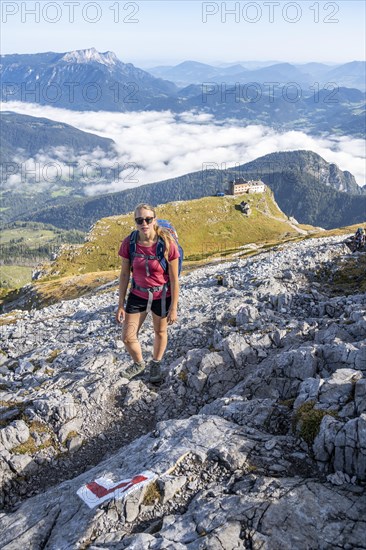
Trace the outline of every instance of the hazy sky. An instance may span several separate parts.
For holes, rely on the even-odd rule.
[[[361,0],[343,0],[335,2],[321,2],[302,0],[297,2],[261,1],[226,2],[218,1],[204,2],[200,0],[132,1],[105,0],[96,2],[80,0],[56,1],[1,1],[1,53],[30,53],[48,51],[60,52],[93,47],[100,51],[113,50],[121,60],[144,68],[159,64],[175,64],[188,59],[211,63],[257,60],[268,60],[298,62],[320,61],[338,63],[364,59],[365,51],[365,3]]]

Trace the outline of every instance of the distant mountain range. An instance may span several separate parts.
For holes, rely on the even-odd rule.
[[[255,82],[262,84],[266,82],[276,82],[280,85],[284,85],[290,82],[295,82],[304,88],[312,86],[318,81],[322,88],[328,83],[333,82],[339,87],[357,88],[362,91],[366,91],[366,79],[365,74],[366,66],[365,62],[355,61],[335,66],[319,63],[296,64],[284,63],[275,63],[262,67],[246,67],[244,62],[223,67],[219,67],[194,61],[185,61],[175,66],[162,66],[149,68],[148,72],[156,77],[170,80],[180,87],[185,87],[191,84],[200,84],[211,80],[216,82],[227,81],[233,82],[238,81],[242,83]]]
[[[216,67],[192,61],[185,62],[175,67],[156,68],[154,75],[119,60],[113,52],[101,53],[92,48],[64,53],[18,54],[2,56],[0,68],[3,102],[16,100],[85,111],[119,111],[170,110],[177,113],[188,111],[212,114],[216,120],[235,119],[244,124],[262,124],[281,131],[295,129],[314,134],[332,134],[365,137],[365,92],[352,86],[361,86],[365,69],[365,62],[355,62],[333,67],[317,63],[298,65],[279,63],[259,67],[236,65]],[[2,148],[0,154],[2,177],[14,169],[10,185],[5,184],[1,197],[1,213],[5,222],[26,219],[50,223],[62,228],[87,230],[92,223],[101,217],[130,211],[140,200],[148,200],[154,204],[202,197],[223,190],[229,178],[239,174],[251,178],[259,175],[272,188],[281,209],[303,222],[328,228],[360,222],[364,217],[366,192],[357,186],[352,175],[326,162],[314,153],[305,151],[268,155],[240,167],[236,170],[200,172],[112,194],[85,199],[84,186],[77,170],[71,182],[64,177],[50,184],[37,183],[37,177],[19,192],[19,166],[31,159],[42,159],[43,165],[61,160],[77,166],[80,159],[113,159],[115,154],[114,142],[55,121],[7,112],[1,113],[0,126]],[[108,183],[110,174],[106,172],[102,180]],[[179,88],[178,84],[184,82],[190,85]]]
[[[297,129],[316,134],[327,132],[363,137],[365,130],[365,62],[354,62],[335,67],[314,63],[296,65],[281,63],[254,69],[245,68],[238,64],[226,67],[215,67],[190,60],[174,67],[159,67],[151,70],[154,75],[119,60],[113,52],[101,53],[92,48],[64,53],[14,54],[1,56],[0,75],[2,82],[2,98],[4,102],[15,100],[75,110],[104,111],[119,111],[170,110],[176,113],[192,110],[212,114],[216,119],[233,118],[252,124],[262,124],[279,129]]]
[[[365,134],[365,93],[355,89],[343,88],[336,89],[331,86],[328,90],[318,90],[306,94],[294,85],[285,92],[283,87],[267,85],[263,87],[256,83],[242,86],[232,85],[206,85],[203,90],[200,85],[190,85],[180,91],[180,96],[185,99],[185,110],[196,110],[200,104],[200,110],[212,114],[218,119],[234,118],[252,124],[260,124],[280,130],[295,130],[307,132],[311,134],[330,133],[350,135],[362,138]]]
[[[249,179],[261,179],[273,190],[275,198],[281,209],[289,216],[293,216],[301,223],[331,228],[364,222],[366,209],[366,191],[359,187],[350,173],[339,170],[336,165],[328,163],[318,155],[310,151],[278,152],[264,156],[238,167],[234,170],[212,170],[196,172],[176,178],[107,195],[85,199],[76,199],[65,206],[54,206],[22,216],[20,219],[49,223],[61,228],[88,230],[92,224],[100,218],[130,212],[140,202],[147,202],[156,205],[178,200],[188,200],[211,195],[225,190],[230,180],[240,176]]]
[[[169,108],[169,99],[175,96],[177,89],[175,84],[155,77],[131,64],[120,61],[113,52],[98,53],[94,48],[79,50],[65,53],[15,54],[1,56],[0,76],[2,81],[2,97],[3,101],[16,100],[76,110],[87,110],[132,111],[152,108],[163,109]]]

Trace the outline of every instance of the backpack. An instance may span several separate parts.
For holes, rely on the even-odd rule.
[[[178,236],[176,231],[172,224],[168,221],[164,219],[158,219],[157,222],[158,225],[169,231],[170,234],[174,240],[178,248],[179,253],[178,264],[178,276],[181,273],[184,256],[183,250],[178,241]],[[165,248],[165,244],[162,238],[160,236],[157,243],[156,257],[165,272],[168,272],[168,264],[164,256]],[[138,230],[134,230],[130,235],[130,243],[129,247],[130,261],[132,267],[134,257],[136,254],[136,249],[138,234]],[[154,260],[154,257],[149,258]]]

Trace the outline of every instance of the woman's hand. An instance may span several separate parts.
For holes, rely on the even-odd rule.
[[[118,306],[118,308],[116,314],[116,322],[119,323],[123,323],[125,319],[125,310],[123,306]]]
[[[177,321],[177,316],[178,318],[177,312],[177,308],[171,307],[170,307],[168,311],[167,317],[167,321],[168,325],[171,325]]]

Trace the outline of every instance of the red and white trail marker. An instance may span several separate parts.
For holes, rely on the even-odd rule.
[[[77,492],[78,496],[92,509],[103,502],[112,498],[121,499],[145,485],[152,482],[158,476],[153,472],[147,470],[131,478],[124,479],[116,482],[104,477],[99,478],[81,487]]]

